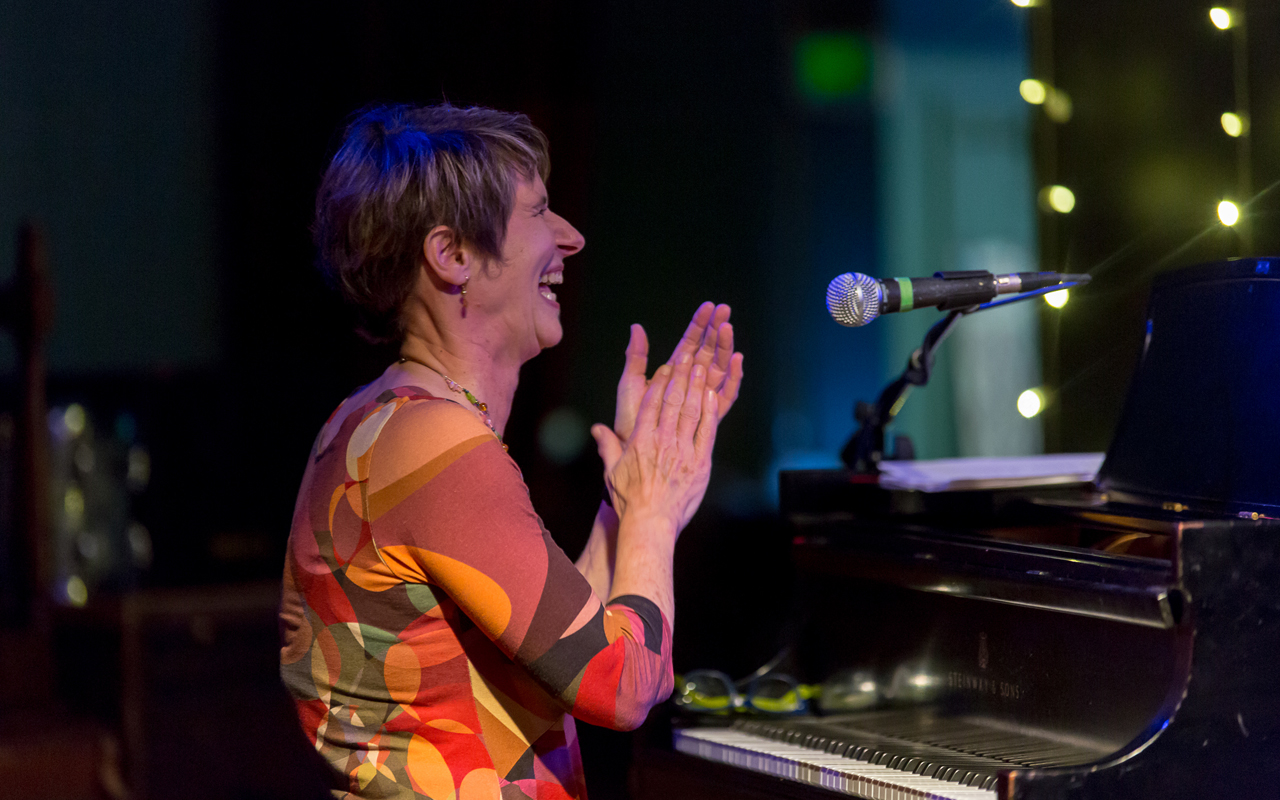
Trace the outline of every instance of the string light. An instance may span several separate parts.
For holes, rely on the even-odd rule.
[[[1218,205],[1217,210],[1218,216],[1223,225],[1230,227],[1235,225],[1238,221],[1240,216],[1238,206],[1233,202],[1229,200],[1223,200]]]
[[[1227,112],[1222,114],[1220,119],[1223,130],[1230,136],[1234,138],[1242,136],[1246,132],[1247,126],[1245,118],[1233,112]]]
[[[85,500],[82,490],[74,486],[66,489],[63,499],[63,511],[71,527],[78,528],[84,518],[85,508]]]
[[[1221,30],[1226,30],[1232,27],[1235,23],[1234,15],[1229,9],[1221,7],[1215,7],[1210,9],[1209,16],[1212,23]]]
[[[1072,114],[1073,107],[1069,96],[1066,92],[1056,88],[1049,88],[1044,106],[1046,115],[1053,121],[1060,124],[1068,121]]]
[[[1072,112],[1072,105],[1069,95],[1065,92],[1036,79],[1023,79],[1019,85],[1019,93],[1026,102],[1033,105],[1043,105],[1047,116],[1053,121],[1059,123],[1065,123],[1070,119]]]
[[[1021,96],[1028,104],[1039,105],[1045,102],[1048,92],[1044,83],[1035,79],[1024,79],[1019,86],[1019,92]]]
[[[1055,291],[1044,294],[1044,299],[1047,304],[1054,308],[1060,309],[1066,305],[1069,299],[1069,290],[1065,289]]]
[[[77,436],[82,433],[85,429],[87,421],[87,416],[84,407],[77,403],[72,403],[66,409],[63,416],[63,423],[68,432],[73,436]]]
[[[87,603],[88,597],[88,592],[86,584],[80,576],[72,575],[65,583],[64,589],[66,598],[70,604],[76,607],[82,607]]]
[[[1075,197],[1073,192],[1065,186],[1057,185],[1052,185],[1042,189],[1039,196],[1042,206],[1055,212],[1065,214],[1071,212],[1075,205]]]
[[[1044,400],[1041,392],[1036,389],[1027,389],[1018,396],[1017,403],[1017,409],[1022,416],[1029,419],[1037,415],[1043,410],[1044,404]]]

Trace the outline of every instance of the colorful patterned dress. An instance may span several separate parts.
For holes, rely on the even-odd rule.
[[[605,605],[541,525],[516,464],[470,409],[407,386],[386,392],[361,409],[340,406],[320,433],[308,464],[295,510],[284,571],[281,670],[305,731],[340,778],[336,798],[586,798],[585,784],[573,718],[615,729],[631,729],[672,690],[670,625],[652,602],[640,596],[614,597]]]

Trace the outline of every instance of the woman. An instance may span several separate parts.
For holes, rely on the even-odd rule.
[[[501,441],[522,364],[563,337],[553,287],[563,280],[564,259],[583,248],[583,236],[548,208],[546,139],[521,115],[444,106],[378,108],[355,119],[321,184],[315,228],[322,270],[360,314],[362,331],[371,338],[399,342],[401,359],[339,406],[317,436],[296,504],[284,574],[282,672],[305,730],[335,772],[338,797],[525,798],[586,796],[573,718],[616,729],[632,729],[671,692],[672,550],[706,490],[716,426],[738,395],[743,359],[733,352],[728,307],[701,306],[669,362],[646,380],[647,341],[643,329],[633,325],[613,429],[598,424],[592,431],[605,467],[607,492],[582,555],[574,565],[552,541],[532,507],[519,471]]]

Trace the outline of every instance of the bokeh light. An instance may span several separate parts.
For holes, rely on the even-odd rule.
[[[66,409],[64,413],[63,422],[68,432],[73,436],[78,436],[84,431],[87,421],[87,415],[84,407],[77,403],[72,403]]]
[[[1217,210],[1218,216],[1223,225],[1229,226],[1233,226],[1239,221],[1239,208],[1235,203],[1229,200],[1223,200],[1218,205]]]
[[[537,431],[538,443],[542,454],[551,462],[558,465],[567,465],[579,456],[590,439],[589,425],[583,416],[573,408],[563,406],[549,412],[540,423]]]
[[[1042,395],[1040,391],[1036,389],[1027,389],[1018,396],[1017,403],[1017,408],[1020,414],[1026,418],[1032,418],[1042,411],[1044,404]]]
[[[1051,306],[1059,309],[1066,305],[1069,299],[1069,289],[1062,289],[1044,294],[1044,301]]]
[[[74,485],[66,489],[63,498],[63,512],[69,524],[73,527],[78,527],[84,518],[85,510],[85,499],[82,490]]]
[[[1035,79],[1023,79],[1019,85],[1019,92],[1022,98],[1027,102],[1034,105],[1038,105],[1045,102],[1047,95],[1047,90],[1044,83]]]
[[[88,597],[88,592],[86,584],[81,577],[74,575],[67,579],[64,588],[66,599],[73,606],[78,607],[82,607],[87,603]]]
[[[1244,134],[1246,128],[1244,119],[1240,115],[1231,112],[1227,112],[1222,114],[1220,119],[1223,130],[1231,137],[1238,137]]]
[[[1043,206],[1052,211],[1065,214],[1073,210],[1076,200],[1073,192],[1065,186],[1057,185],[1052,185],[1041,190],[1040,199]]]
[[[1217,28],[1224,30],[1231,28],[1234,23],[1233,15],[1229,9],[1221,7],[1214,7],[1209,12],[1210,19]]]
[[[1065,91],[1050,87],[1048,91],[1044,105],[1046,115],[1053,121],[1060,124],[1070,120],[1073,108],[1069,95]]]

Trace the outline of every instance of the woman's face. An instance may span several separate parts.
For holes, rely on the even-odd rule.
[[[521,360],[531,358],[542,349],[557,344],[563,335],[554,288],[562,282],[564,258],[579,251],[585,244],[584,238],[572,225],[549,209],[546,188],[540,176],[531,181],[520,180],[517,185],[513,210],[508,222],[501,263],[488,271],[481,281],[472,280],[468,292],[468,307],[475,303],[494,316],[502,330],[503,345],[514,349]]]

